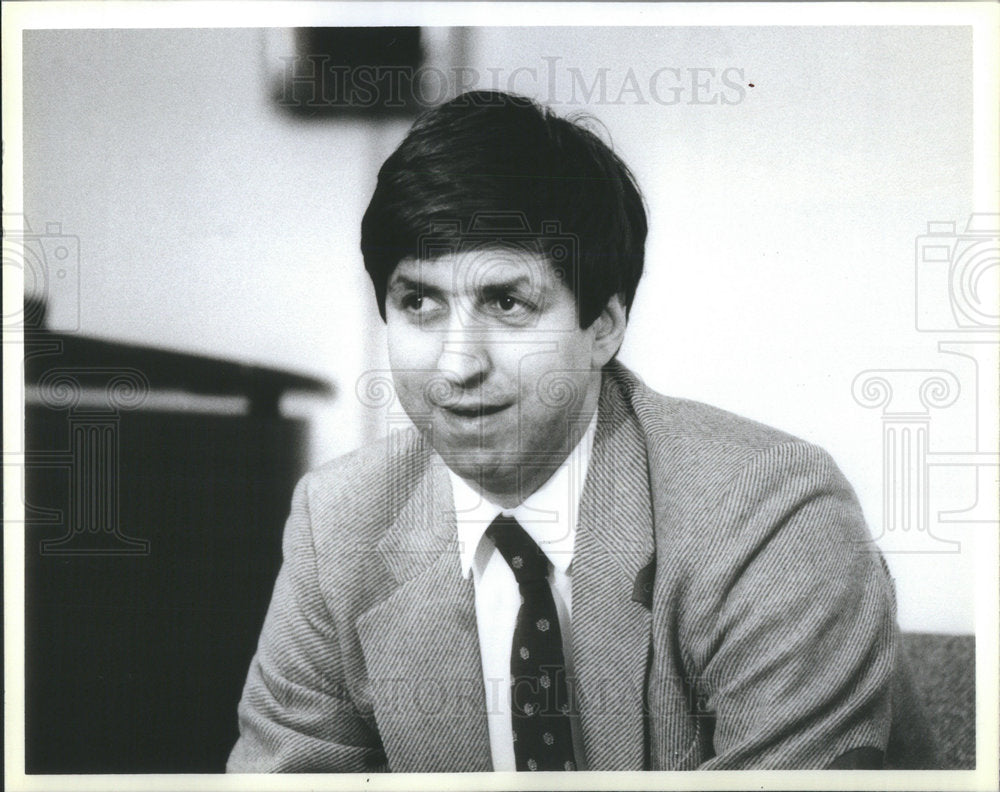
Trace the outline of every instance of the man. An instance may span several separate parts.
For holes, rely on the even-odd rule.
[[[229,771],[430,771],[882,767],[907,681],[898,663],[893,585],[871,542],[850,487],[824,452],[791,436],[707,406],[655,394],[615,360],[643,266],[646,219],[641,196],[628,169],[596,135],[519,97],[474,91],[424,114],[383,167],[362,226],[362,250],[386,327],[395,391],[414,426],[306,475],[295,494],[284,540],[284,561],[239,709],[241,736],[230,757]],[[914,748],[914,739],[895,734],[893,744]]]

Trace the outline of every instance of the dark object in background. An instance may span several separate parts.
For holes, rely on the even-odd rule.
[[[903,633],[903,661],[909,664],[917,696],[931,730],[936,755],[929,758],[929,769],[976,769],[976,753],[975,636],[920,633]]]
[[[281,108],[299,117],[310,118],[351,115],[370,117],[413,114],[421,103],[420,69],[424,58],[420,27],[376,27],[344,28],[317,27],[295,29],[295,55],[285,56],[276,101]],[[439,76],[433,91],[440,91]]]
[[[26,772],[35,773],[221,772],[237,734],[236,708],[281,560],[280,541],[293,487],[303,468],[304,422],[280,417],[277,404],[283,390],[331,393],[324,382],[278,371],[41,330],[26,333],[25,616]],[[172,391],[220,396],[244,405],[245,410],[172,409],[163,395]]]

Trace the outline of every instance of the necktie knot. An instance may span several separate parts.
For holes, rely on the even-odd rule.
[[[486,532],[512,570],[518,584],[523,585],[548,579],[549,562],[544,553],[516,520],[501,514],[491,523]]]

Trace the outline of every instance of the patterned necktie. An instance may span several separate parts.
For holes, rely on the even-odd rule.
[[[499,515],[486,532],[511,568],[519,587],[521,598],[514,634],[511,655],[511,710],[516,770],[575,770],[562,642],[557,611],[547,577],[549,568],[548,559],[515,519]]]

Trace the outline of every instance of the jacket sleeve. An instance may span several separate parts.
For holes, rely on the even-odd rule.
[[[332,620],[318,587],[316,557],[309,514],[306,476],[297,486],[283,537],[283,561],[238,709],[240,736],[227,762],[227,773],[294,772],[373,772],[384,762],[378,736],[354,708],[345,682],[344,662]]]
[[[880,767],[888,739],[897,629],[892,581],[864,523],[861,509],[848,483],[823,450],[795,440],[762,451],[745,466],[723,494],[713,525],[706,527],[691,608],[683,626],[687,666],[710,718],[711,750],[701,769]]]

